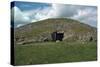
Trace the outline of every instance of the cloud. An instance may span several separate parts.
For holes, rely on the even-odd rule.
[[[16,7],[13,7],[11,11],[12,13],[11,17],[12,17],[13,22],[14,20],[14,26],[17,27],[17,25],[22,24],[27,24],[25,23],[30,22],[30,18],[22,12],[19,8],[15,6]]]
[[[19,8],[15,6],[16,7],[14,7],[11,9],[12,15],[11,14],[12,20],[14,23],[14,27],[20,27],[21,26],[29,23],[34,22],[41,20],[47,19],[49,16],[47,14],[49,13],[50,7],[45,8],[41,9],[41,8],[29,10],[23,11],[22,12],[20,8],[19,10]]]
[[[94,27],[97,27],[97,8],[93,6],[87,6],[75,5],[77,6],[73,5],[69,5],[59,4],[52,4],[52,9],[50,14],[48,15],[58,18],[60,17],[63,18],[61,17],[68,18],[66,17],[70,18],[82,21],[84,23],[90,25]]]
[[[83,23],[88,24],[95,27],[97,26],[97,8],[95,7],[89,6],[91,7],[87,6],[77,6],[73,5],[59,4],[51,4],[51,5],[50,7],[50,3],[49,6],[42,7],[42,5],[40,8],[40,6],[36,8],[32,8],[31,10],[27,10],[21,11],[22,10],[17,7],[16,6],[12,8],[12,12],[14,12],[14,22],[16,27],[18,27],[28,23],[34,22],[42,20],[49,18],[70,18],[82,21]]]
[[[97,25],[97,10],[94,8],[87,7],[87,8],[82,9],[84,8],[82,8],[78,10],[78,13],[71,17],[74,19],[80,20],[81,21],[85,23],[86,24],[96,27]]]
[[[51,10],[51,7],[46,7],[42,9],[37,9],[37,10],[34,16],[37,21],[42,20],[49,18],[50,18],[49,12],[50,13],[49,11]],[[34,19],[33,20],[34,22]]]
[[[53,14],[50,15],[53,15],[54,13],[54,16],[57,17],[70,17],[74,15],[75,14],[77,14],[77,8],[76,10],[75,6],[71,6],[60,4],[52,4],[52,7],[53,11],[52,9],[53,13],[52,11]]]

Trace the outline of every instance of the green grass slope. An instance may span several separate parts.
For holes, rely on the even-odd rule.
[[[19,65],[36,64],[41,64],[54,63],[71,62],[88,61],[92,61],[97,60],[97,40],[96,42],[97,36],[97,29],[88,25],[82,23],[76,20],[66,18],[56,18],[54,19],[48,19],[40,21],[33,23],[28,24],[15,29],[14,33],[15,39],[14,37],[15,42],[14,46],[15,58],[15,65]],[[56,31],[57,30],[63,30],[64,32],[64,37],[63,41],[58,42],[46,41],[48,42],[41,41],[45,38],[50,38],[52,32]],[[93,39],[93,41],[88,41],[90,38],[91,36]],[[23,42],[25,43],[27,44],[23,44]]]
[[[97,60],[97,47],[96,42],[87,42],[83,43],[79,42],[68,42],[65,41],[61,42],[57,42],[59,43],[53,42],[49,42],[37,43],[33,43],[26,45],[17,45],[15,48],[15,65],[20,65],[35,64],[41,64],[54,63],[58,63],[73,62],[88,61],[92,61]]]
[[[28,24],[21,27],[15,29],[15,40],[16,42],[25,41],[29,41],[27,40],[32,41],[41,41],[45,38],[51,39],[51,37],[50,37],[52,32],[57,31],[55,30],[60,30],[64,31],[64,40],[69,40],[73,39],[78,40],[90,40],[88,39],[92,36],[95,41],[97,38],[97,32],[96,28],[90,26],[82,23],[76,20],[65,18],[54,18],[56,19],[51,18],[53,19],[48,19],[40,21],[33,23]]]

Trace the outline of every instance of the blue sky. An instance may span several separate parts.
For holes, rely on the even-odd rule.
[[[27,10],[38,9],[38,8],[43,9],[46,7],[52,6],[50,5],[52,4],[43,3],[39,3],[33,2],[35,3],[29,2],[17,2],[16,0],[15,5],[16,6],[23,11]]]
[[[11,9],[12,15],[11,15],[14,20],[14,25],[15,27],[19,27],[26,24],[31,23],[42,20],[50,18],[70,18],[75,19],[81,21],[86,24],[90,25],[94,27],[97,27],[97,7],[95,6],[89,6],[75,5],[61,4],[45,3],[28,2],[21,2],[17,1],[13,3],[15,4],[14,5]]]

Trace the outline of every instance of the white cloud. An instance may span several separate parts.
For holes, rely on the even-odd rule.
[[[38,9],[35,14],[34,17],[37,21],[42,20],[49,18],[51,17],[48,15],[48,14],[51,9],[51,7],[46,7],[43,9]],[[31,20],[34,21],[34,20],[35,19]]]
[[[93,8],[86,8],[84,9],[80,9],[78,10],[78,14],[76,14],[73,16],[71,17],[74,19],[80,20],[81,21],[85,23],[86,24],[96,27],[97,25],[97,10],[96,10]]]
[[[17,27],[23,26],[25,24],[18,24]]]
[[[52,4],[52,8],[54,9],[53,12],[54,10],[53,15],[54,13],[56,17],[70,17],[77,13],[77,8],[76,10],[75,6],[71,6],[60,4]]]
[[[18,26],[33,22],[40,21],[38,20],[43,20],[49,18],[61,18],[59,17],[63,18],[67,18],[67,17],[75,19],[82,21],[87,24],[92,25],[90,26],[95,26],[96,28],[97,20],[97,10],[93,7],[79,6],[70,5],[58,4],[51,4],[51,6],[45,7],[41,9],[41,7],[37,9],[28,10],[24,11],[22,11],[17,7],[15,7],[11,10],[13,11],[15,15],[14,16],[14,20],[16,27],[18,24]]]
[[[49,7],[47,7],[43,9],[38,8],[38,9],[29,10],[25,11],[21,11],[18,7],[14,6],[16,7],[13,7],[11,11],[12,11],[12,19],[13,17],[12,21],[14,18],[14,25],[15,27],[19,27],[28,23],[35,22],[41,20],[43,20],[49,18],[49,15],[48,14],[51,8]]]
[[[56,4],[52,4],[52,8],[49,13],[48,15],[51,17],[57,17],[55,18],[59,17],[57,18],[62,17],[60,18],[64,17],[67,18],[68,17],[74,19],[79,20],[86,24],[96,27],[97,27],[97,11],[96,7],[89,6],[91,7],[87,6],[76,6],[70,5]]]
[[[30,22],[30,18],[22,12],[19,8],[15,6],[16,7],[13,7],[11,11],[12,11],[12,17],[14,20],[14,25],[16,28],[16,25],[28,23],[26,22]]]

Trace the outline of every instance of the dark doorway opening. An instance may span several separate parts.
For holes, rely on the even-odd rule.
[[[51,34],[53,42],[54,41],[58,41],[56,40],[62,41],[64,36],[64,33],[58,32],[54,32]]]

